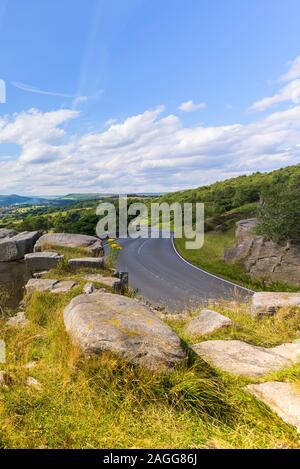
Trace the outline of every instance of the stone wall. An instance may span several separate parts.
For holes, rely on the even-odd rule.
[[[236,233],[236,239],[237,243],[235,247],[226,250],[224,256],[224,260],[229,263],[241,262],[245,267],[252,278],[260,278],[273,281],[277,281],[300,286],[300,242],[288,242],[281,245],[269,240],[262,236],[256,236],[252,231],[256,223],[256,219],[250,219],[237,222]]]

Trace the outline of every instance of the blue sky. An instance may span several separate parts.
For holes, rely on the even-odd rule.
[[[299,162],[300,148],[300,27],[300,0],[113,0],[0,0],[0,78],[6,82],[6,103],[0,105],[0,193],[59,194],[71,191],[129,191],[164,191],[195,187],[209,182],[259,170],[265,171]]]

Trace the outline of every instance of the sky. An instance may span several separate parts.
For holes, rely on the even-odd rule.
[[[300,0],[9,0],[0,0],[0,194],[59,195],[71,192],[164,192],[190,188],[256,171],[268,171],[300,162]]]

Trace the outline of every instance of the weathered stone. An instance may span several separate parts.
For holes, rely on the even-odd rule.
[[[71,280],[69,281],[60,281],[56,283],[53,287],[51,291],[53,293],[66,293],[73,289],[76,285],[77,287],[77,282]]]
[[[214,340],[212,341],[207,341],[197,344],[192,347],[195,352],[205,361],[212,365],[230,373],[244,376],[257,377],[265,375],[272,371],[276,371],[292,365],[292,361],[277,353],[272,348],[268,349],[262,347],[251,345],[239,340]]]
[[[295,342],[293,343],[286,343],[278,346],[272,347],[272,351],[290,360],[294,363],[299,363],[300,361],[300,344]]]
[[[30,273],[37,272],[47,271],[53,268],[57,267],[58,263],[65,257],[55,252],[50,252],[44,251],[46,252],[38,252],[27,254],[25,256],[25,261],[27,268]]]
[[[34,250],[36,252],[44,251],[52,247],[61,247],[78,248],[82,248],[89,252],[93,257],[103,256],[103,250],[102,241],[98,238],[91,236],[77,234],[59,233],[49,233],[41,237],[36,244]]]
[[[252,296],[251,313],[256,316],[265,315],[271,315],[276,313],[279,308],[286,307],[300,306],[300,293],[276,292],[257,292]]]
[[[85,284],[85,285],[83,290],[85,294],[90,294],[94,292],[95,290],[95,285],[92,283],[89,283]]]
[[[237,223],[236,234],[236,246],[225,250],[224,257],[225,261],[231,263],[242,262],[252,278],[264,279],[269,281],[289,283],[300,286],[300,241],[290,241],[285,244],[279,244],[267,239],[263,236],[257,236],[251,231],[255,225],[255,219],[248,219]]]
[[[121,291],[123,287],[121,279],[114,277],[106,277],[100,274],[89,274],[84,276],[84,280],[86,280],[92,282],[97,282],[109,287],[115,290],[116,291]]]
[[[52,293],[65,293],[69,291],[77,285],[77,283],[73,281],[60,281],[53,279],[30,279],[25,286],[27,294],[33,291],[37,291],[42,292],[48,291]]]
[[[236,224],[236,229],[235,236],[238,244],[245,242],[243,241],[252,240],[255,235],[254,233],[253,235],[253,230],[257,224],[257,219],[255,218],[250,218],[252,219],[247,219],[238,221]]]
[[[263,402],[268,406],[285,422],[295,427],[300,434],[300,393],[295,384],[282,382],[273,381],[259,384],[252,384],[247,386],[247,389],[259,400]]]
[[[196,336],[201,336],[212,333],[222,328],[228,327],[232,325],[232,320],[212,310],[206,309],[200,312],[196,317],[189,322],[185,328],[185,333],[189,335]]]
[[[93,269],[103,269],[104,267],[104,257],[87,257],[85,258],[80,258],[70,259],[68,262],[70,267],[76,269],[76,268]]]
[[[31,388],[36,389],[34,390],[40,391],[42,388],[42,386],[40,382],[34,378],[29,376],[26,381],[26,385]]]
[[[64,318],[66,329],[74,341],[78,343],[87,355],[105,352],[111,352],[134,363],[154,370],[159,369],[167,369],[184,361],[186,354],[181,345],[179,337],[165,324],[147,308],[134,299],[119,295],[105,292],[96,292],[90,295],[81,295],[73,299],[64,312]]]
[[[19,312],[14,316],[10,317],[7,321],[7,325],[11,327],[19,328],[26,327],[29,323],[30,322],[26,319],[25,314],[22,310],[21,312]]]
[[[244,260],[250,254],[253,242],[252,240],[247,240],[243,242],[243,243],[233,247],[225,249],[224,256],[224,261],[228,263],[237,263]]]
[[[33,232],[24,232],[10,238],[6,238],[0,239],[0,262],[8,262],[23,259],[26,253],[32,253],[34,246],[41,234],[37,231]]]
[[[18,234],[17,231],[16,231],[12,229],[7,229],[3,228],[1,229],[0,230],[0,239],[9,238],[11,238],[17,235]]]
[[[56,283],[58,283],[58,280],[52,279],[30,279],[27,283],[25,287],[27,293],[34,291],[44,292],[45,291],[51,291]]]

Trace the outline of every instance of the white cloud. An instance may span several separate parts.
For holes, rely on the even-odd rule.
[[[202,102],[203,103],[195,103],[191,100],[184,102],[177,108],[180,110],[184,112],[192,112],[197,110],[202,109],[206,107],[206,103]]]
[[[67,109],[45,113],[32,110],[0,119],[0,143],[13,143],[19,145],[20,153],[18,157],[0,158],[0,185],[2,193],[11,191],[40,194],[62,193],[71,191],[144,192],[176,190],[208,183],[218,179],[222,179],[259,170],[266,171],[285,165],[298,163],[300,155],[300,104],[285,111],[273,113],[264,118],[247,125],[236,124],[223,126],[210,126],[184,127],[178,117],[164,114],[164,107],[148,110],[141,114],[129,117],[120,123],[112,123],[110,127],[101,132],[92,132],[81,135],[67,135],[61,126],[70,119],[80,116],[78,112]]]
[[[300,103],[300,55],[290,62],[290,67],[287,73],[283,74],[280,78],[280,81],[290,82],[283,86],[278,92],[271,96],[262,99],[255,102],[250,106],[249,111],[263,111],[267,109],[276,104],[284,102],[291,102],[295,104]]]
[[[283,81],[290,81],[300,77],[300,56],[299,54],[294,60],[289,63],[290,66],[288,71],[279,78]]]
[[[54,91],[44,90],[38,88],[31,85],[25,84],[21,82],[15,81],[14,80],[11,84],[15,87],[23,91],[33,93],[54,96],[66,98],[76,98],[76,96],[71,94],[63,93]]]

